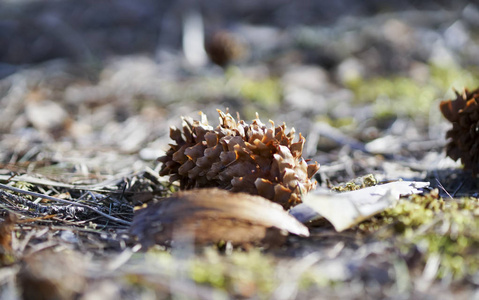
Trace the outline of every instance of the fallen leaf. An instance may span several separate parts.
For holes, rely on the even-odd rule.
[[[228,241],[235,245],[262,244],[271,246],[282,243],[286,232],[302,236],[309,236],[308,229],[285,211],[281,206],[262,197],[243,193],[232,193],[221,189],[211,188],[184,191],[149,205],[145,208],[136,211],[130,230],[131,234],[146,248],[156,243],[164,245],[192,242],[198,245],[216,243],[222,241]]]
[[[335,228],[339,232],[352,227],[357,224],[384,210],[393,204],[402,196],[413,194],[421,193],[420,188],[424,188],[429,186],[429,182],[399,181],[378,185],[344,193],[336,193],[320,194],[312,192],[305,196],[303,203],[290,210],[290,214],[294,216],[300,221],[304,223],[320,217],[326,218]]]

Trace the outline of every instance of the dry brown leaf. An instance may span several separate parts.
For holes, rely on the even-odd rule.
[[[271,246],[283,243],[286,232],[309,237],[308,229],[285,211],[281,206],[259,196],[255,196],[244,193],[234,193],[214,188],[198,189],[180,192],[170,197],[136,211],[130,231],[146,249],[156,243],[164,245],[171,245],[172,241],[176,243],[194,243],[198,245],[211,244],[223,241],[228,241],[235,245],[262,244]]]

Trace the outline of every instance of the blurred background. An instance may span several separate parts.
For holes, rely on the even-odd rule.
[[[362,167],[333,167],[334,161],[358,152],[396,158],[407,157],[428,165],[437,158],[425,158],[430,149],[440,152],[444,143],[444,132],[448,128],[437,109],[438,101],[453,96],[453,89],[474,88],[478,85],[479,45],[479,6],[472,1],[416,0],[385,1],[381,0],[294,1],[290,0],[241,1],[199,0],[170,1],[138,0],[105,1],[101,0],[1,0],[0,6],[0,161],[4,167],[41,172],[50,176],[69,173],[71,182],[96,180],[109,174],[138,169],[151,164],[167,148],[169,125],[181,126],[181,115],[196,117],[200,109],[209,117],[211,125],[217,126],[217,109],[228,109],[235,116],[237,111],[244,120],[251,121],[257,111],[264,124],[270,119],[280,124],[284,122],[306,136],[307,143],[304,155],[321,162],[323,172],[343,170],[349,177],[377,170],[380,163],[364,163]]]

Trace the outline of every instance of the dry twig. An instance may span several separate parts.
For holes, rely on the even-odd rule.
[[[1,191],[0,192],[1,196],[16,202],[18,202],[31,208],[36,209],[43,213],[51,213],[70,212],[77,210],[78,212],[79,208],[88,209],[108,219],[124,225],[130,225],[130,221],[123,220],[112,216],[94,208],[90,206],[76,202],[68,200],[57,198],[34,192],[27,191],[6,185],[0,183],[0,189],[4,189],[41,198],[68,204],[75,206],[73,207],[62,207],[53,205],[51,206],[47,206],[39,204],[34,203],[23,198],[19,196],[17,196]]]

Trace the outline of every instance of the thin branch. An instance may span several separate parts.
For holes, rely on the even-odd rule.
[[[453,198],[450,194],[444,187],[438,179],[436,177],[437,184],[438,182],[438,187],[440,187],[452,200]]]
[[[57,198],[50,196],[34,192],[27,191],[6,185],[0,183],[0,188],[12,191],[19,193],[41,198],[44,199],[55,201],[68,204],[79,207],[85,208],[90,210],[106,218],[119,223],[126,225],[130,225],[130,222],[117,218],[102,212],[94,208],[84,204],[68,200]],[[27,201],[31,204],[26,204],[25,201],[20,201],[24,204],[30,207],[33,202]]]
[[[457,193],[463,186],[465,182],[465,180],[464,180],[462,181],[461,181],[459,185],[453,193],[453,194],[451,195],[455,197]]]
[[[56,215],[57,214],[64,214],[77,216],[79,214],[86,214],[86,209],[82,207],[77,207],[69,205],[68,206],[48,205],[43,205],[29,200],[23,197],[16,195],[0,190],[0,197],[9,202],[11,205],[20,204],[41,213],[52,214]]]

